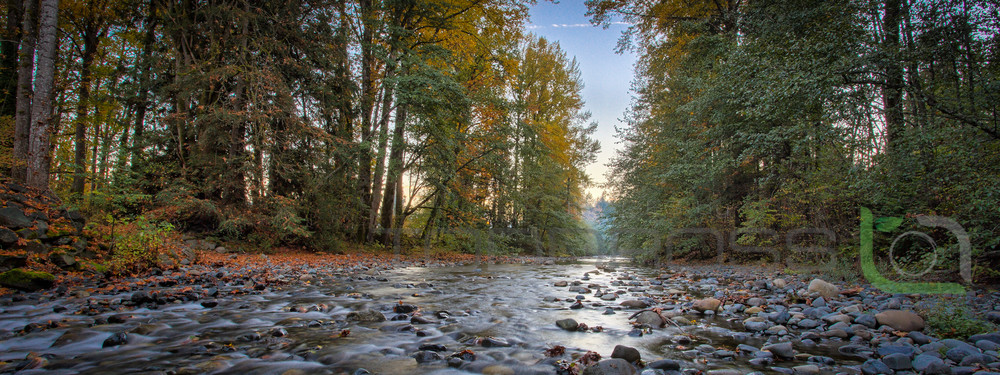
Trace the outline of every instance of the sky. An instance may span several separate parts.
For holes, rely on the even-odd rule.
[[[556,2],[541,0],[530,9],[531,22],[528,26],[528,31],[552,41],[557,41],[568,56],[575,57],[579,64],[584,85],[582,95],[586,105],[585,109],[591,112],[593,120],[599,124],[594,136],[602,145],[596,162],[587,167],[587,171],[595,185],[587,190],[596,200],[603,190],[599,185],[606,181],[607,164],[617,148],[614,136],[616,126],[620,127],[631,98],[630,88],[633,77],[633,69],[636,58],[630,52],[622,55],[614,53],[617,42],[625,25],[611,25],[608,29],[598,26],[593,26],[585,15],[587,10],[583,0],[564,0]]]

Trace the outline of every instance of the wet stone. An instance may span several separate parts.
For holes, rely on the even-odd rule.
[[[419,351],[412,356],[417,362],[421,364],[436,361],[442,360],[444,358],[440,354],[434,351]]]
[[[579,325],[577,321],[573,319],[564,319],[556,321],[556,325],[560,328],[564,330],[571,331],[576,331]]]
[[[885,365],[894,370],[907,370],[912,368],[911,360],[909,356],[899,353],[895,353],[883,357],[881,360]]]
[[[427,351],[442,352],[447,351],[447,349],[444,345],[438,344],[421,344],[418,349],[421,351]]]
[[[613,350],[610,358],[618,358],[623,359],[631,363],[635,363],[639,361],[641,357],[637,349],[630,347],[622,345],[616,345]]]
[[[127,343],[128,339],[127,333],[123,332],[117,332],[112,334],[112,335],[103,341],[102,347],[106,348],[110,347],[119,346]]]
[[[876,359],[870,359],[863,363],[861,367],[862,373],[866,375],[887,374],[894,374],[894,371],[881,361]]]

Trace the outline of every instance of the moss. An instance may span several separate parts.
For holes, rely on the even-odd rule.
[[[109,268],[102,264],[90,261],[88,261],[83,263],[86,269],[90,270],[98,274],[103,275],[107,274],[109,272]]]
[[[17,289],[29,291],[51,288],[54,284],[55,278],[51,273],[31,271],[20,268],[17,268],[0,274],[0,285]]]

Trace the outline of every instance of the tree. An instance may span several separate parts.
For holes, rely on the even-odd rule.
[[[28,157],[27,182],[29,186],[45,190],[49,190],[50,132],[52,117],[53,82],[55,71],[57,21],[59,6],[58,0],[41,0],[39,7],[39,20],[37,54],[37,62],[32,101]]]

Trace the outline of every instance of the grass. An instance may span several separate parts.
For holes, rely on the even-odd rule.
[[[925,316],[927,326],[931,333],[941,338],[951,338],[964,340],[973,335],[994,332],[998,330],[997,326],[977,317],[969,307],[963,303],[957,300],[951,301],[940,301],[931,308],[920,312]]]

